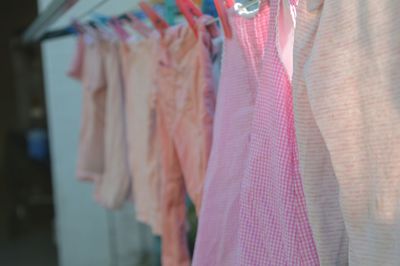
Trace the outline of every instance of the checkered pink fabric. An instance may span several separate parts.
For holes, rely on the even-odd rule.
[[[249,154],[249,162],[242,184],[240,202],[239,235],[240,249],[240,265],[302,265],[306,266],[319,265],[319,261],[307,215],[301,179],[299,172],[294,124],[290,78],[280,57],[277,38],[287,37],[286,32],[281,32],[278,26],[279,16],[283,14],[284,1],[278,0],[270,0],[271,12],[266,50],[255,107],[251,133],[251,140]],[[287,45],[294,41],[287,38]]]
[[[232,27],[233,39],[226,39],[224,44],[222,68],[217,100],[217,106],[214,125],[213,142],[205,184],[193,262],[193,266],[230,266],[238,264],[238,231],[240,184],[242,180],[248,153],[249,135],[256,91],[259,70],[267,37],[269,7],[263,3],[261,10],[257,16],[251,20],[240,17],[232,13],[230,15],[230,23]]]

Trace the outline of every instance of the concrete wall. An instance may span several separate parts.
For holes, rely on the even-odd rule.
[[[65,74],[73,56],[75,45],[75,37],[64,38],[45,42],[42,47],[48,118],[51,147],[53,182],[55,198],[57,241],[61,266],[104,266],[143,265],[138,262],[142,253],[151,250],[154,245],[154,240],[146,227],[134,221],[132,206],[128,206],[117,212],[108,212],[97,205],[92,198],[93,187],[89,184],[85,184],[75,179],[75,171],[81,108],[81,88],[79,83],[70,79]],[[107,14],[118,14],[134,7],[134,1],[128,0],[112,0],[97,11]],[[59,21],[54,26],[63,26],[69,23],[72,17],[82,14],[99,1],[85,0],[78,4]],[[41,11],[51,0],[38,0]]]

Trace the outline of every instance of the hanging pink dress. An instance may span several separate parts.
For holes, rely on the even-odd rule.
[[[194,266],[227,266],[238,265],[238,231],[240,184],[243,177],[248,152],[249,136],[261,59],[263,55],[267,36],[269,9],[267,4],[263,3],[260,11],[252,20],[241,17],[230,10],[229,18],[234,38],[225,40],[223,52],[223,58],[214,125],[213,142],[204,189],[193,263]]]
[[[307,266],[320,265],[307,215],[303,189],[299,170],[297,148],[294,125],[291,85],[292,57],[294,22],[292,15],[295,7],[286,0],[270,0],[271,11],[268,37],[255,107],[251,135],[248,166],[241,186],[239,229],[240,254],[239,265],[262,265],[281,266],[286,265]]]

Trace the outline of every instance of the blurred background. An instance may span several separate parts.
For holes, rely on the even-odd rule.
[[[153,236],[147,227],[135,221],[133,207],[128,205],[120,210],[112,212],[106,211],[95,203],[92,197],[92,186],[76,180],[75,175],[81,107],[81,88],[79,83],[67,77],[66,72],[70,65],[75,49],[76,39],[73,35],[40,42],[27,43],[22,40],[21,36],[46,8],[57,0],[40,0],[38,1],[6,1],[0,11],[0,57],[2,61],[0,68],[0,201],[0,265],[11,266],[53,266],[57,265],[72,266],[88,266],[159,265],[160,240]],[[82,0],[73,5],[66,13],[58,14],[48,29],[55,29],[66,26],[72,19],[85,14],[98,4],[104,2],[96,11],[106,15],[114,15],[137,7],[137,1],[125,0],[98,1],[94,0]],[[190,232],[193,243],[195,233]]]

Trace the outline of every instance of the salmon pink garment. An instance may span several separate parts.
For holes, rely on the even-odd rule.
[[[87,36],[83,36],[78,42],[76,56],[74,60],[72,69],[69,72],[70,76],[77,78],[82,82],[83,90],[83,102],[78,156],[77,167],[77,175],[78,179],[88,181],[97,181],[103,173],[104,167],[104,150],[105,146],[104,139],[106,83],[105,78],[103,57],[101,55],[102,43]]]
[[[156,113],[154,101],[154,94],[157,87],[153,81],[156,74],[156,66],[158,58],[158,46],[159,40],[158,36],[154,35],[150,37],[136,42],[124,43],[121,47],[121,54],[123,61],[123,72],[126,89],[126,96],[125,100],[126,110],[127,136],[129,168],[132,179],[132,193],[135,203],[136,214],[138,220],[149,225],[154,234],[161,234],[161,209],[160,204],[161,200],[160,143],[157,136],[156,117]]]
[[[180,25],[168,29],[163,39],[161,50],[163,54],[158,66],[157,77],[159,88],[157,92],[157,127],[162,147],[162,168],[163,172],[162,195],[162,265],[167,266],[179,266],[190,265],[190,260],[186,237],[186,210],[185,201],[186,191],[198,211],[200,209],[204,180],[211,146],[215,104],[215,92],[212,68],[212,39],[215,28],[207,29],[205,25],[211,18],[205,16],[198,21],[198,37],[195,36],[191,28],[187,25]]]
[[[193,262],[193,266],[227,266],[238,265],[239,253],[238,230],[240,185],[243,177],[248,153],[249,135],[259,72],[267,38],[267,32],[269,17],[269,6],[264,2],[259,13],[252,19],[241,18],[230,10],[229,19],[234,38],[225,40],[223,52],[223,59],[217,101],[213,139],[213,144],[207,172],[200,215]]]
[[[96,185],[96,199],[100,204],[106,208],[114,209],[120,207],[128,197],[130,188],[130,177],[128,169],[127,152],[127,147],[125,129],[124,94],[124,86],[122,78],[121,58],[120,57],[118,43],[113,40],[104,41],[102,48],[102,56],[104,61],[107,86],[106,97],[105,138],[105,154],[104,173],[98,181]]]
[[[294,125],[290,72],[292,66],[291,53],[293,45],[293,38],[294,22],[291,13],[292,7],[287,0],[270,0],[271,10],[267,44],[263,64],[255,107],[251,133],[251,142],[249,152],[249,163],[242,183],[240,205],[239,231],[240,239],[240,265],[294,265],[311,266],[319,265],[319,261],[307,215],[303,189],[298,166],[298,159]]]
[[[349,241],[348,253],[350,265],[399,265],[400,259],[400,94],[399,86],[400,82],[400,0],[304,0],[300,4],[294,49],[295,68],[294,75],[294,85],[296,116],[296,131],[302,144],[311,145],[299,145],[305,169],[310,175],[304,175],[307,201],[312,202],[318,200],[321,204],[332,201],[331,194],[326,195],[318,191],[316,179],[337,177],[332,182],[338,184],[338,199]],[[320,235],[328,239],[337,234],[343,235],[340,228],[330,227],[338,221],[335,207],[331,213],[317,208],[312,212],[321,217],[319,223],[327,227],[328,231],[321,231]],[[329,154],[335,175],[327,176],[319,176],[312,173],[319,168],[313,168],[312,162],[315,150],[325,158]],[[304,137],[311,129],[315,132],[321,132],[315,143]],[[337,254],[337,240],[333,237],[332,256]]]

